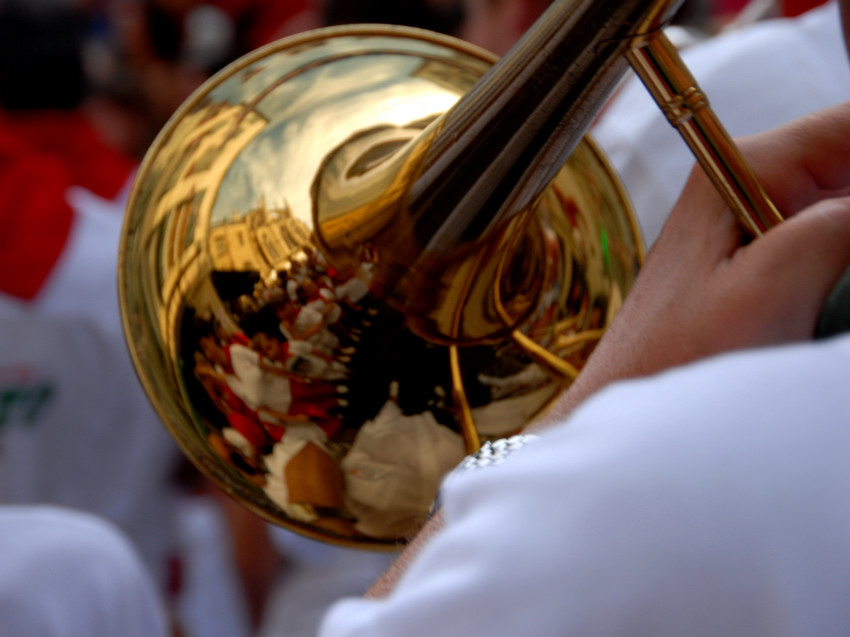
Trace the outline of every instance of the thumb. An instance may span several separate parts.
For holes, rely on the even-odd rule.
[[[774,334],[765,333],[766,340],[780,340],[810,338],[815,331],[819,315],[829,296],[850,265],[850,196],[822,200],[805,209],[738,252],[734,258],[742,257],[749,263],[739,264],[753,279],[750,283],[759,298],[765,301],[764,310],[777,313],[776,317],[782,320],[772,322]],[[850,309],[850,296],[845,295],[843,303],[835,303],[836,311],[840,312],[844,308]],[[850,322],[850,315],[844,315],[844,323]],[[836,323],[834,314],[831,323]],[[850,285],[845,289],[850,293]]]

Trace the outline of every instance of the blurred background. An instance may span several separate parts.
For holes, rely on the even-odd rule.
[[[78,39],[70,45],[79,46],[85,87],[84,105],[107,140],[131,156],[139,158],[169,115],[202,81],[229,62],[251,50],[282,37],[320,26],[370,22],[410,25],[461,37],[501,55],[550,3],[545,0],[323,0],[3,0],[7,12],[21,8],[44,15],[73,14],[72,20],[62,20],[66,32],[73,29]],[[825,1],[817,0],[687,0],[676,21],[705,37],[739,21],[781,16],[795,16]],[[44,75],[45,69],[36,67],[45,45],[36,37],[19,37],[15,45],[21,49],[5,62],[33,83],[24,92],[40,87],[61,93],[70,87]],[[54,67],[54,75],[67,78],[67,74]]]

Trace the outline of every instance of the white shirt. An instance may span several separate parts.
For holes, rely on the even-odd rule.
[[[156,588],[133,547],[116,528],[96,517],[75,511],[51,507],[29,507],[1,506],[0,514],[0,633],[9,637],[166,637],[169,633],[168,622]]]
[[[705,93],[721,121],[732,136],[751,134],[772,128],[798,117],[850,99],[850,68],[843,39],[837,2],[830,2],[798,18],[764,21],[744,30],[726,33],[685,50],[682,56]],[[605,111],[592,132],[607,154],[629,193],[648,245],[655,241],[695,162],[694,157],[676,130],[670,125],[639,80],[632,76]]]
[[[850,366],[850,336],[834,340],[727,355],[648,379],[615,385],[584,404],[567,423],[555,426],[498,465],[450,475],[443,487],[444,529],[434,536],[386,600],[344,600],[328,614],[320,634],[325,637],[451,635],[521,636],[588,636],[845,635],[850,634],[850,444],[848,370]]]
[[[175,493],[170,481],[180,453],[151,408],[132,367],[121,327],[115,278],[124,196],[109,201],[75,186],[66,195],[75,212],[71,234],[49,278],[34,299],[26,302],[0,293],[0,396],[0,503],[50,503],[94,512],[119,525],[137,544],[158,582],[165,587],[167,563],[176,551]]]
[[[273,409],[282,413],[288,413],[292,400],[292,395],[289,379],[283,376],[261,368],[261,355],[251,348],[234,342],[229,347],[231,362],[234,373],[226,376],[228,385],[233,392],[247,404],[250,408],[255,410],[264,407]],[[269,365],[275,365],[271,361],[267,361]]]

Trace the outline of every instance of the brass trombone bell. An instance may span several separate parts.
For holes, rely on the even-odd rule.
[[[624,56],[650,78],[671,55],[658,29],[678,2],[620,1],[578,0],[558,2],[502,62],[463,41],[415,29],[369,25],[316,30],[273,43],[233,63],[200,88],[173,116],[144,158],[130,196],[119,255],[119,292],[126,336],[139,377],[163,422],[184,452],[217,485],[262,517],[304,535],[346,546],[394,549],[424,522],[443,475],[484,441],[514,434],[545,409],[575,377],[628,292],[644,255],[639,230],[619,181],[592,140],[582,136],[595,111],[572,100],[572,89],[599,105],[622,70]],[[679,89],[664,80],[652,92],[677,106],[666,108],[716,166],[730,200],[746,200],[741,216],[757,233],[769,206],[749,181],[741,188],[735,151],[704,106],[679,100]],[[554,70],[549,59],[530,72],[543,53],[564,56],[552,42],[581,42],[569,67]],[[563,104],[571,115],[568,126],[559,125]],[[536,86],[551,85],[549,93],[529,93]],[[607,61],[584,60],[590,50]],[[598,31],[574,26],[600,23]]]

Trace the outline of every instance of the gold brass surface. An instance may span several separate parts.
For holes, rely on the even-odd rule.
[[[515,433],[545,408],[580,369],[629,290],[643,256],[639,232],[621,185],[592,141],[585,138],[539,199],[437,270],[439,302],[417,312],[402,310],[383,296],[385,254],[404,252],[410,237],[398,230],[411,177],[441,125],[441,118],[495,62],[490,55],[460,41],[412,29],[362,26],[319,30],[274,43],[234,63],[201,88],[170,120],[143,162],[130,197],[119,261],[119,293],[130,352],[146,391],[179,446],[210,479],[263,517],[307,536],[349,546],[393,549],[426,518],[441,477],[483,441]]]

